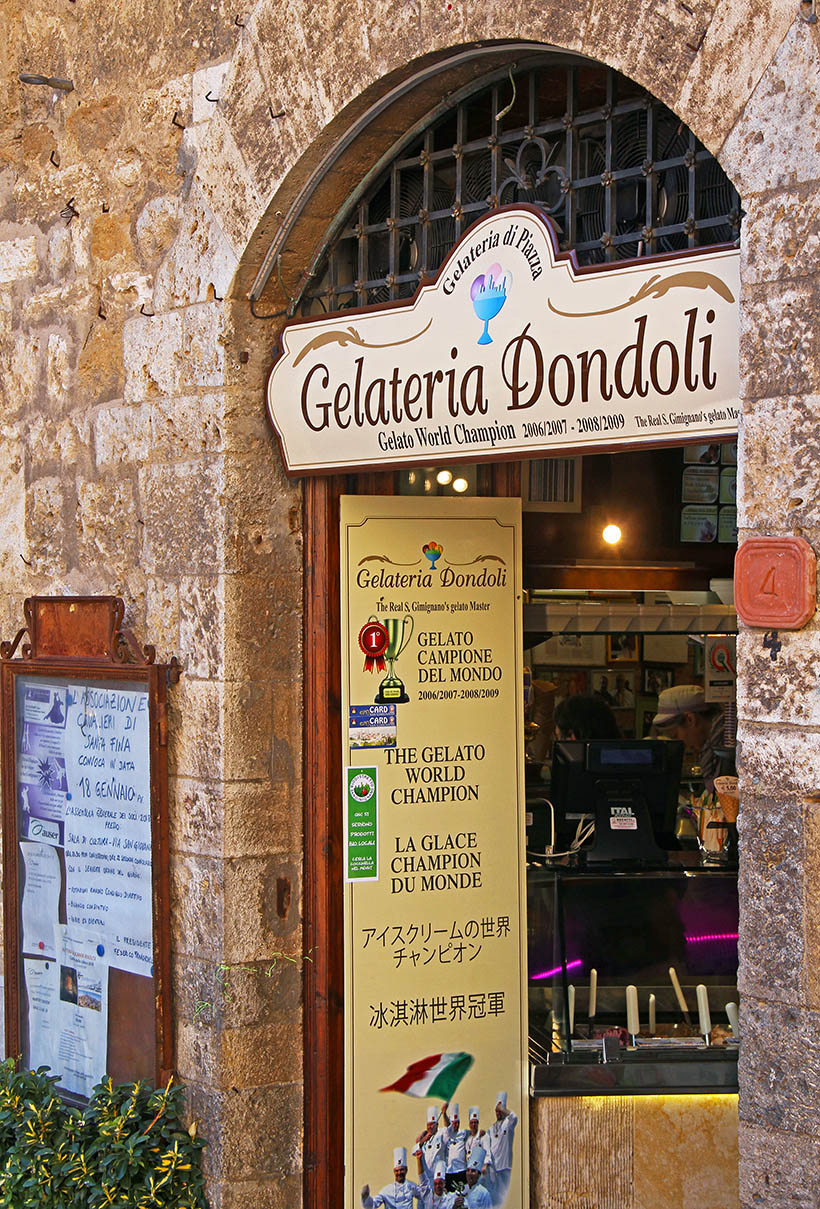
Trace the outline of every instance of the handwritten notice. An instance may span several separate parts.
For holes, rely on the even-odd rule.
[[[70,796],[65,811],[67,923],[107,942],[111,966],[142,975],[152,975],[152,902],[148,709],[148,691],[73,686],[66,730],[67,772]]]

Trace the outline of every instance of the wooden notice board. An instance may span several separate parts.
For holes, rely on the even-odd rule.
[[[154,648],[140,646],[131,632],[122,628],[123,602],[116,597],[34,597],[25,602],[26,627],[0,649],[0,728],[2,759],[6,1053],[32,1069],[46,1064],[59,1078],[58,1087],[67,1097],[85,1099],[99,1079],[166,1081],[173,1067],[170,986],[167,730],[167,685],[179,679],[178,663],[156,664]]]

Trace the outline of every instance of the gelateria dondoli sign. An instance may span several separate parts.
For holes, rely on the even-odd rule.
[[[737,431],[739,251],[734,248],[705,249],[620,264],[578,267],[572,255],[558,252],[555,230],[535,207],[516,206],[494,211],[474,224],[452,251],[433,282],[422,285],[412,300],[289,322],[281,332],[281,351],[268,381],[268,409],[289,473],[300,474],[377,466],[530,457],[539,453],[710,439]]]

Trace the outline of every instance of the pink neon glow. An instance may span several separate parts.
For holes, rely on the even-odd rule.
[[[686,943],[693,943],[711,942],[729,940],[737,940],[739,933],[728,932],[726,933],[707,934],[690,936],[686,936]]]
[[[530,981],[545,979],[561,973],[562,967],[560,965],[552,969],[536,974],[530,975]],[[566,967],[567,972],[583,965],[583,961],[579,958],[568,963]]]

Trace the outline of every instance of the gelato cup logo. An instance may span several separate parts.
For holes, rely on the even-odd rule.
[[[492,338],[489,334],[489,322],[496,317],[506,302],[507,292],[512,283],[512,274],[496,263],[491,266],[486,274],[479,274],[472,283],[470,290],[470,296],[475,314],[484,324],[483,330],[477,341],[480,346],[492,343]]]
[[[375,793],[375,783],[373,778],[367,773],[360,773],[353,777],[349,787],[352,797],[356,800],[363,802],[369,801]]]

